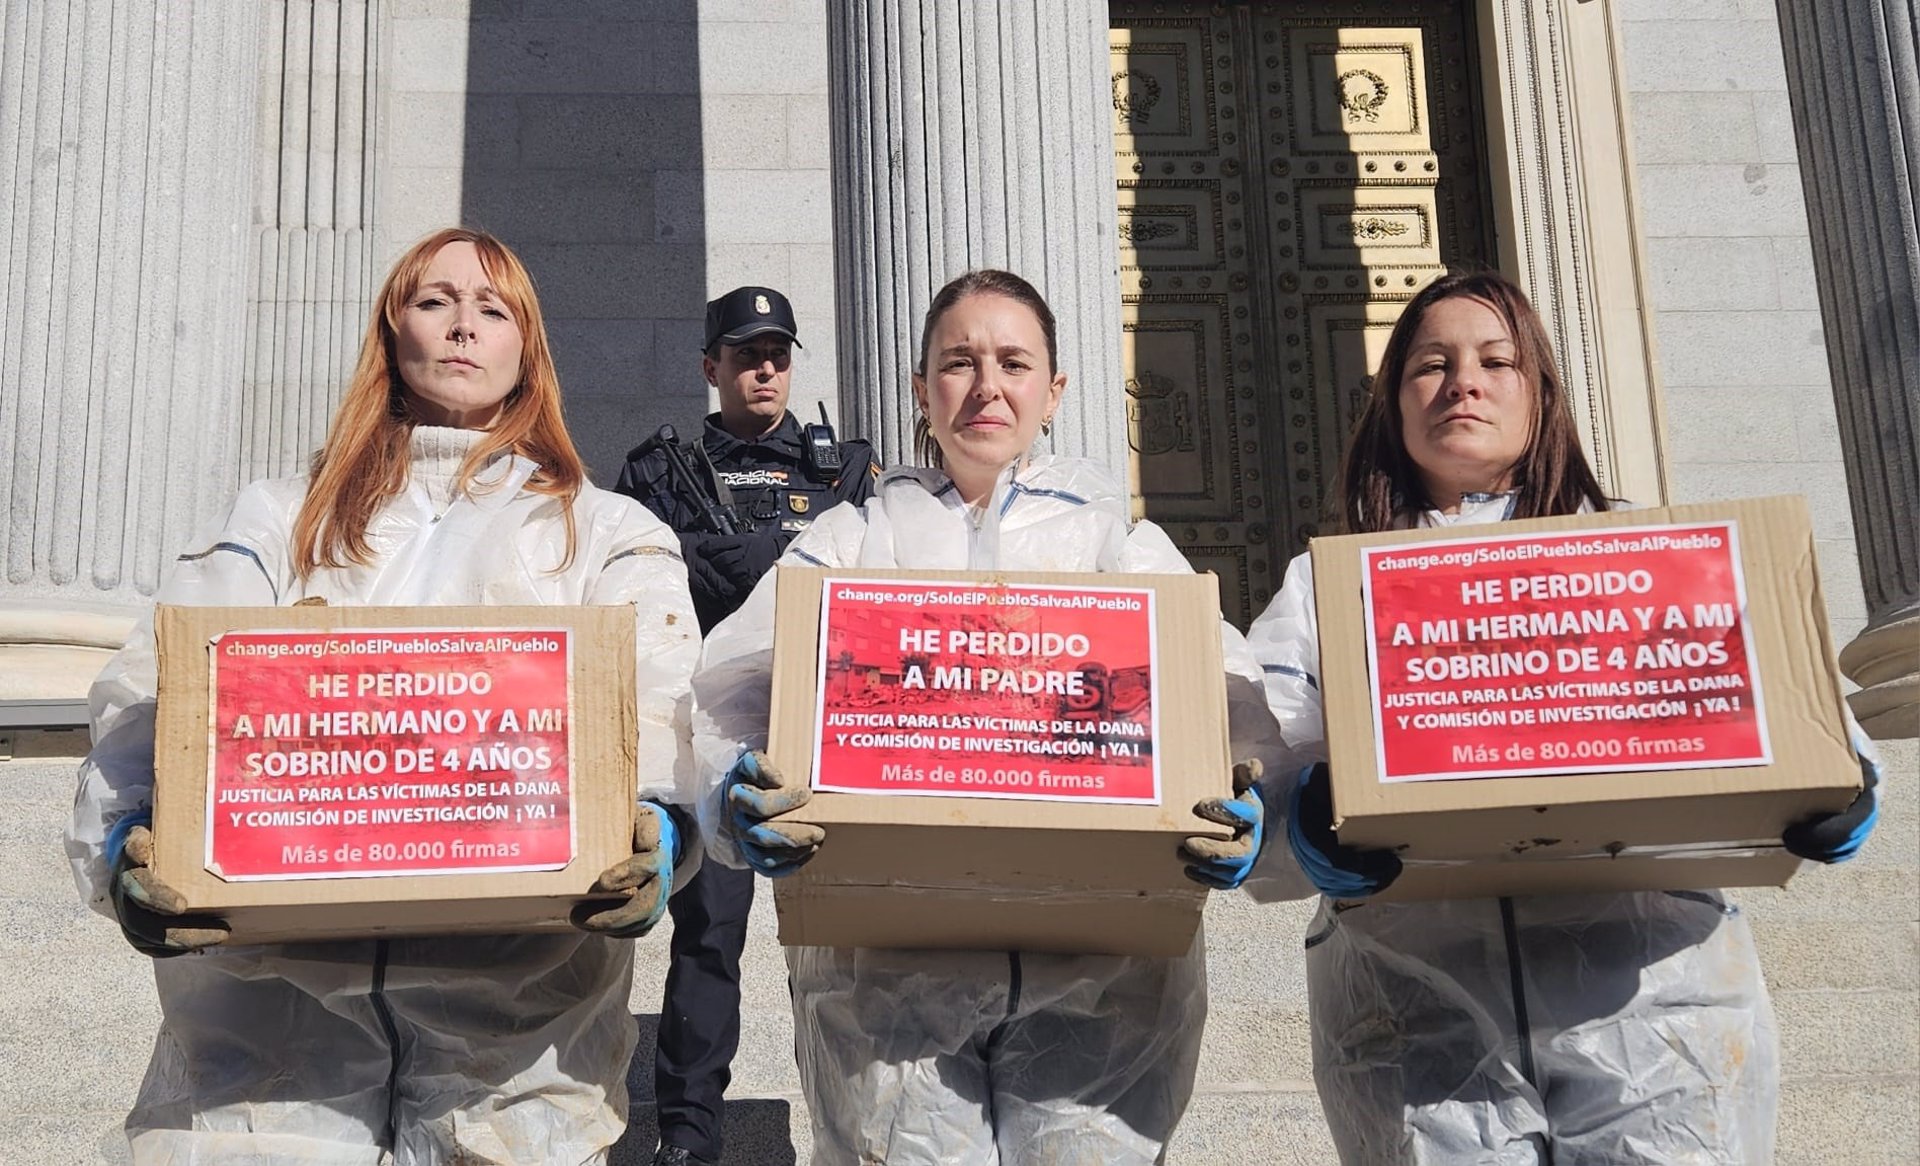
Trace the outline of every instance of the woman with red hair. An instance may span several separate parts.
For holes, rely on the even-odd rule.
[[[93,738],[66,844],[82,891],[153,963],[164,1021],[128,1129],[135,1162],[309,1163],[444,1162],[584,1163],[601,1161],[627,1125],[626,1073],[635,1037],[627,1008],[634,938],[651,929],[696,852],[672,803],[679,741],[673,718],[698,652],[697,627],[676,536],[634,501],[591,487],[562,420],[559,388],[532,282],[519,260],[499,241],[474,230],[444,229],[411,247],[382,285],[355,372],[309,475],[253,483],[180,558],[157,598],[162,603],[197,605],[634,605],[640,768],[634,856],[603,875],[598,889],[625,893],[576,912],[574,933],[230,945],[221,919],[181,914],[180,896],[154,877],[150,865],[156,671],[151,623],[144,620],[92,688]]]

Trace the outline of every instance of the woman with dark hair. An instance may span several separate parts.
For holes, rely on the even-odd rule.
[[[1369,902],[1400,870],[1392,853],[1348,850],[1335,839],[1327,780],[1311,562],[1304,554],[1291,563],[1281,592],[1248,633],[1265,674],[1268,701],[1289,747],[1324,762],[1299,774],[1286,827],[1293,856],[1325,895],[1305,943],[1316,1084],[1337,1145],[1349,1166],[1433,1166],[1457,1163],[1593,1166],[1623,1162],[1761,1164],[1771,1161],[1778,1057],[1773,1017],[1746,919],[1722,894],[1690,891],[1419,902]],[[1522,291],[1495,273],[1444,276],[1414,296],[1390,336],[1342,469],[1341,517],[1352,532],[1446,526],[1610,509],[1584,455],[1544,328]],[[1871,827],[1875,775],[1861,741],[1868,788],[1852,812],[1790,830],[1787,845],[1803,857],[1831,862],[1850,856]]]
[[[1341,468],[1343,523],[1355,534],[1411,525],[1410,516],[1432,511],[1458,519],[1462,502],[1475,495],[1502,497],[1501,518],[1535,518],[1611,508],[1585,458],[1566,391],[1541,319],[1518,287],[1495,273],[1477,272],[1439,278],[1416,295],[1392,331]],[[1447,384],[1444,336],[1471,335],[1486,346],[1484,386]]]
[[[636,1036],[627,1010],[634,938],[655,925],[697,855],[674,803],[679,740],[674,720],[697,654],[694,613],[676,536],[636,502],[592,487],[563,423],[559,387],[531,278],[511,250],[482,232],[447,228],[411,247],[380,289],[355,371],[309,475],[253,483],[178,559],[157,600],[188,605],[633,605],[639,730],[634,855],[602,875],[597,889],[622,895],[581,906],[572,933],[238,945],[219,918],[188,914],[150,868],[156,666],[151,619],[143,620],[91,689],[94,748],[84,763],[67,845],[81,890],[153,963],[163,1021],[144,1084],[126,1123],[135,1162],[285,1164],[486,1162],[599,1163],[627,1126],[627,1069]]]
[[[1078,1163],[1123,1166],[1157,1163],[1190,1097],[1206,1010],[1204,943],[1198,936],[1188,955],[1167,959],[1017,952],[787,948],[800,1072],[813,1121],[818,1166],[1007,1166]],[[841,505],[794,541],[781,563],[831,567],[1187,573],[1192,570],[1159,527],[1130,521],[1125,486],[1089,461],[1030,452],[1060,405],[1067,375],[1056,368],[1054,315],[1030,283],[1008,272],[971,271],[944,287],[928,311],[913,386],[921,467],[888,471],[865,506]],[[780,878],[832,843],[821,827],[781,820],[809,799],[808,774],[779,774],[765,758],[774,616],[772,575],[738,613],[712,631],[695,678],[695,748],[711,786],[699,806],[712,857]],[[1189,873],[1214,887],[1239,886],[1268,827],[1264,808],[1247,785],[1257,767],[1241,766],[1238,798],[1210,798],[1195,811],[1231,831],[1232,839],[1190,839]],[[1275,737],[1254,666],[1239,635],[1223,624],[1233,757],[1275,761]],[[1290,871],[1299,898],[1307,884]]]

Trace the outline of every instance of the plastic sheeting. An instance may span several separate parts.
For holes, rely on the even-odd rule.
[[[1140,1166],[1155,1163],[1190,1100],[1206,1013],[1204,939],[1197,936],[1192,954],[1172,960],[992,952],[940,952],[789,948],[799,1069],[814,1118],[816,1166],[1000,1163],[1004,1166]]]
[[[1745,918],[1716,893],[1673,892],[1421,903],[1322,904],[1308,937],[1307,968],[1316,1084],[1336,1143],[1348,1164],[1512,1163],[1516,1166],[1612,1166],[1621,1162],[1742,1166],[1771,1162],[1778,1071],[1775,1023]]]
[[[391,1120],[395,1161],[597,1162],[624,1129],[633,1028],[625,1007],[633,962],[630,944],[583,933],[218,948],[155,963],[164,1023],[129,1126],[137,1162],[351,1163],[376,1161]],[[372,564],[319,570],[301,581],[290,564],[292,526],[305,490],[304,478],[257,482],[182,556],[157,598],[167,604],[269,606],[320,596],[335,605],[633,604],[637,609],[640,795],[681,804],[675,773],[685,773],[676,725],[698,649],[697,629],[675,535],[634,502],[590,487],[575,502],[577,553],[565,570],[561,502],[520,489],[536,467],[506,455],[484,467],[470,492],[454,491],[454,473],[477,433],[421,426],[413,432],[411,482],[371,522]],[[90,693],[95,747],[84,763],[67,845],[77,883],[94,908],[108,915],[104,839],[115,820],[151,805],[156,666],[149,618],[110,662]],[[694,870],[699,848],[688,846],[676,882]]]
[[[1198,940],[1190,955],[1172,960],[790,947],[800,1067],[814,1122],[816,1164],[969,1164],[1151,1163],[1157,1160],[1190,1095],[1205,1015],[1204,952]],[[1124,490],[1091,462],[1045,456],[1004,474],[983,508],[968,508],[944,474],[922,468],[886,473],[866,507],[838,506],[792,545],[782,563],[814,566],[1186,573],[1192,569],[1157,526],[1130,523]],[[770,694],[774,583],[769,575],[737,614],[712,631],[694,682],[695,751],[706,787],[698,803],[711,856],[741,866],[719,798],[725,775],[742,748],[764,748]],[[1272,772],[1289,772],[1259,686],[1259,674],[1238,632],[1222,624],[1234,757],[1258,756]],[[1295,871],[1296,898],[1311,890]]]
[[[632,976],[632,943],[581,934],[466,937],[297,945],[243,946],[154,962],[163,1023],[128,1126],[135,1163],[156,1166],[317,1166],[380,1162],[381,1146],[391,1146],[394,1166],[443,1166],[446,1162],[598,1164],[627,1128],[627,1072],[636,1036],[627,1006]]]

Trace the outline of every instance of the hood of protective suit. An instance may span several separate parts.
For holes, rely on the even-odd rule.
[[[1269,705],[1285,741],[1308,762],[1327,760],[1319,681],[1319,641],[1311,555],[1302,552],[1289,562],[1279,593],[1248,630],[1247,641],[1261,667]],[[1512,491],[1499,493],[1471,493],[1464,495],[1455,515],[1435,509],[1403,516],[1400,528],[1466,525],[1503,521],[1510,513],[1518,495]],[[1250,892],[1267,899],[1259,876],[1249,884]],[[1272,862],[1262,864],[1262,869],[1277,868],[1284,856],[1271,856]]]
[[[967,506],[953,480],[939,470],[918,467],[898,468],[883,474],[866,509],[837,508],[791,548],[798,562],[822,565],[940,569],[1093,571],[1142,570],[1122,564],[1131,530],[1126,491],[1095,463],[1083,459],[1043,456],[1003,471],[988,498],[977,506]],[[1144,523],[1139,529],[1152,531],[1145,541],[1170,545],[1158,529]],[[1178,573],[1191,571],[1181,559]]]

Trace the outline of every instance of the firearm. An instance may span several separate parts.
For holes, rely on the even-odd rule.
[[[660,448],[666,459],[676,494],[694,505],[700,522],[714,533],[729,535],[741,533],[740,525],[730,507],[722,504],[713,494],[714,487],[704,482],[689,463],[686,451],[679,443],[675,429],[670,425],[663,425],[645,445]]]

